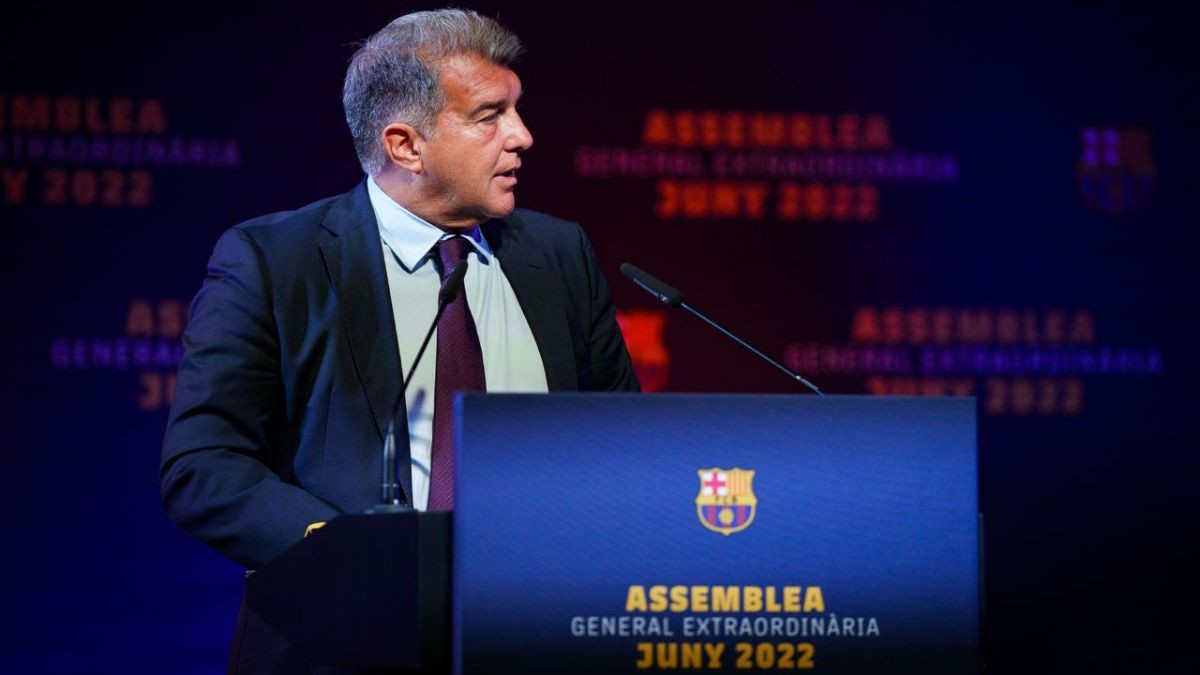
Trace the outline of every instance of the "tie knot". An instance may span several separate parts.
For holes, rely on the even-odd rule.
[[[462,260],[466,259],[472,248],[471,242],[461,234],[441,240],[437,245],[441,266],[441,275],[444,280]]]

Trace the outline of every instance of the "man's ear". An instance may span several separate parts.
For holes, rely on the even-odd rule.
[[[422,169],[422,160],[421,151],[424,141],[420,133],[411,125],[402,123],[392,123],[385,127],[381,136],[387,158],[391,164],[415,173],[420,173]]]

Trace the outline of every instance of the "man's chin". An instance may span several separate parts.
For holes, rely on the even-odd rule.
[[[492,204],[489,204],[486,214],[488,218],[502,218],[511,214],[514,210],[516,205],[514,196],[510,194],[507,199],[499,200]]]

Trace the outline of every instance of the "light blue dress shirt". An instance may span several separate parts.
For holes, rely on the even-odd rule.
[[[544,392],[548,391],[543,362],[525,316],[508,281],[478,226],[462,233],[474,244],[463,286],[480,341],[488,392]],[[403,377],[407,372],[436,313],[441,278],[432,259],[434,244],[451,235],[405,209],[380,189],[372,178],[367,180],[368,194],[379,225],[392,304]],[[436,330],[406,392],[412,464],[412,507],[425,510],[428,498],[434,391],[436,379],[437,345]]]

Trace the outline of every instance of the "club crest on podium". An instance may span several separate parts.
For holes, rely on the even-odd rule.
[[[700,490],[695,500],[699,520],[707,529],[727,536],[745,529],[752,523],[756,512],[757,500],[753,491],[752,482],[755,471],[736,468],[724,469],[715,468],[698,470]]]

